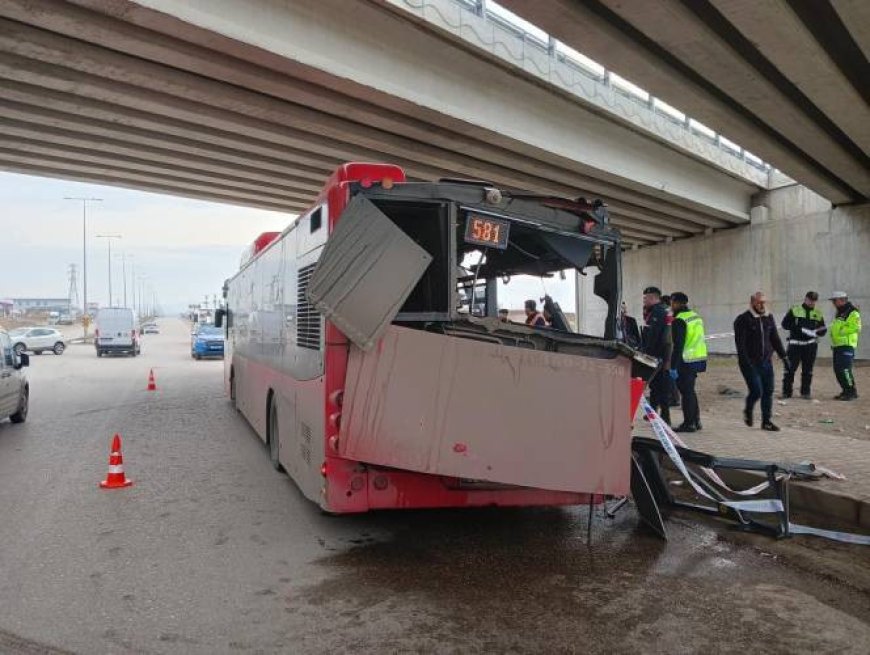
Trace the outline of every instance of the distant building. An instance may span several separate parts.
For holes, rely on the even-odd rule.
[[[45,312],[69,312],[69,298],[12,298],[13,312],[23,314]]]
[[[0,302],[0,316],[4,317],[8,317],[12,315],[14,304],[13,300],[9,299],[2,299]]]

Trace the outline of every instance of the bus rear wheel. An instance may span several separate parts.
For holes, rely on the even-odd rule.
[[[279,460],[279,453],[280,437],[278,415],[276,404],[273,399],[270,403],[268,433],[268,440],[270,460],[274,468],[279,471],[283,470]]]

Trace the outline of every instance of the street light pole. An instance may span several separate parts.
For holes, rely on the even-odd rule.
[[[122,239],[121,235],[117,234],[98,234],[96,238],[106,238],[108,245],[108,306],[112,307],[112,268],[111,264],[112,260],[111,247],[111,243],[113,239]]]
[[[102,202],[102,198],[72,197],[65,197],[64,200],[68,200],[77,201],[82,203],[82,233],[83,255],[83,301],[82,312],[84,331],[84,336],[87,336],[87,320],[84,318],[88,316],[88,304],[87,261],[87,202]]]
[[[122,262],[122,271],[123,293],[123,306],[128,308],[127,299],[127,289],[126,266],[126,253],[121,252],[119,256]]]
[[[134,255],[130,255],[131,263],[131,306],[136,309],[136,284],[135,263],[135,259]]]

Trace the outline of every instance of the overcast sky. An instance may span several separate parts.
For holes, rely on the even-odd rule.
[[[106,305],[108,298],[107,240],[96,237],[100,234],[121,234],[121,240],[112,240],[113,266],[113,298],[121,305],[123,293],[121,251],[131,257],[126,260],[128,285],[134,269],[138,276],[145,275],[166,313],[181,312],[189,303],[202,302],[204,295],[220,294],[223,281],[236,272],[242,251],[263,231],[281,231],[290,223],[293,215],[104,186],[0,172],[0,229],[6,246],[0,259],[0,298],[29,297],[66,298],[68,290],[68,266],[72,263],[79,265],[79,297],[82,293],[82,226],[81,203],[64,200],[65,196],[103,198],[102,202],[88,204],[88,301]],[[540,278],[517,277],[508,285],[499,284],[499,305],[520,310],[526,298],[541,298],[545,289],[569,312],[574,311],[574,287],[572,275],[563,281],[553,277],[542,284]],[[128,288],[128,304],[132,305],[132,290]]]
[[[122,262],[114,254],[123,252],[131,256],[127,272],[129,281],[134,261],[137,275],[146,275],[165,311],[179,311],[190,303],[201,301],[205,294],[219,294],[223,281],[237,270],[241,252],[260,232],[283,229],[292,219],[292,215],[98,185],[4,173],[0,173],[0,230],[4,243],[0,264],[0,297],[66,297],[68,291],[67,270],[70,263],[79,265],[79,292],[81,296],[82,234],[81,203],[63,200],[68,196],[103,198],[103,202],[88,204],[88,300],[105,304],[108,298],[107,243],[96,234],[114,233],[123,235],[121,240],[113,240],[113,293],[117,304],[122,293]]]

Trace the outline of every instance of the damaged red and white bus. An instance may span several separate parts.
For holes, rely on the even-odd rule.
[[[267,234],[256,241],[225,288],[226,307],[216,318],[226,326],[225,384],[232,402],[266,443],[274,466],[286,471],[306,496],[331,513],[365,512],[372,509],[483,506],[574,505],[630,493],[632,377],[649,378],[656,364],[614,338],[620,297],[620,236],[608,223],[603,205],[501,190],[480,181],[406,182],[402,168],[384,164],[349,163],[336,169],[312,208],[279,234]],[[573,332],[561,313],[551,328],[533,328],[497,319],[497,289],[512,277],[530,276],[549,279],[565,271],[595,272],[595,292],[608,306],[602,338]]]

